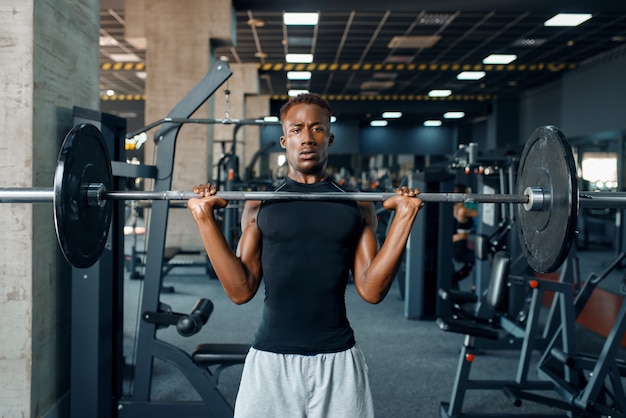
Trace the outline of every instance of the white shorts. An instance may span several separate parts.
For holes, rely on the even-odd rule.
[[[369,384],[366,364],[360,348],[356,345],[351,349],[336,353],[327,353],[312,355],[280,354],[258,350],[251,348],[247,356],[235,405],[234,417],[239,418],[269,418],[278,417],[301,418],[374,418],[373,404]]]

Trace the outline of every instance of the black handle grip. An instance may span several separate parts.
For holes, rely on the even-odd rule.
[[[198,301],[189,315],[183,316],[178,320],[176,328],[179,334],[185,337],[191,336],[199,332],[204,324],[207,322],[213,310],[214,306],[210,299],[200,299]]]

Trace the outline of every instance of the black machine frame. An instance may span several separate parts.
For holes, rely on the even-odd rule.
[[[115,213],[105,251],[95,265],[86,269],[72,267],[72,312],[70,413],[71,417],[102,416],[112,417],[155,418],[176,416],[193,417],[227,417],[233,414],[232,406],[217,388],[218,375],[224,367],[243,363],[249,344],[200,344],[193,353],[188,353],[176,346],[157,338],[157,329],[175,324],[176,320],[192,316],[164,311],[164,304],[159,300],[163,287],[165,242],[170,205],[169,201],[156,201],[152,203],[149,224],[150,238],[146,243],[146,265],[140,310],[144,319],[139,321],[136,339],[137,353],[133,370],[132,393],[124,394],[123,387],[125,360],[123,354],[123,341],[124,215],[124,202],[116,202]],[[171,189],[177,135],[184,122],[206,102],[233,73],[225,61],[217,61],[202,80],[173,108],[154,137],[157,147],[155,165],[128,165],[123,158],[126,129],[125,120],[98,112],[81,109],[75,110],[75,122],[90,122],[101,130],[110,148],[113,174],[116,178],[116,188],[123,189],[124,177],[153,179],[153,191],[163,191]],[[176,367],[185,377],[197,392],[200,401],[156,401],[151,398],[154,359],[162,360]],[[217,366],[212,371],[208,366]]]

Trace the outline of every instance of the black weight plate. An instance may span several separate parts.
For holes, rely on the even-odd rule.
[[[553,272],[558,269],[567,258],[574,238],[578,211],[578,187],[575,162],[571,148],[561,131],[553,126],[544,126],[535,130],[526,144],[520,158],[517,181],[517,193],[522,195],[527,187],[541,187],[549,197],[542,211],[526,211],[522,205],[518,205],[517,229],[521,246],[530,267],[541,273]]]
[[[64,256],[73,266],[80,268],[90,267],[98,260],[106,244],[113,212],[112,201],[106,201],[102,207],[97,205],[88,206],[86,188],[90,183],[103,183],[107,191],[111,189],[113,182],[111,163],[104,138],[98,128],[89,124],[82,124],[75,127],[67,134],[60,151],[54,181],[54,212],[57,237]]]

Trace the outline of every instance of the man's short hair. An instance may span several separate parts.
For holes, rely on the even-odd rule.
[[[296,96],[292,98],[283,105],[280,110],[280,116],[281,122],[285,116],[289,109],[295,105],[300,104],[313,104],[319,106],[330,119],[332,112],[329,102],[316,93],[304,93]]]

